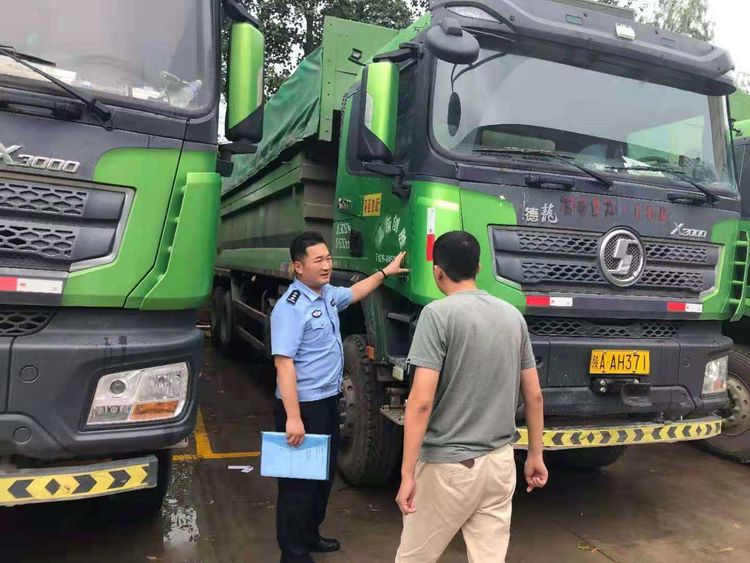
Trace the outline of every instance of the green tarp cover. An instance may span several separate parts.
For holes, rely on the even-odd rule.
[[[320,47],[304,59],[293,74],[266,103],[264,111],[264,131],[263,138],[255,154],[234,157],[234,170],[231,178],[224,182],[224,192],[231,190],[275,160],[283,151],[308,138],[317,134],[319,128],[322,73],[321,69],[323,48]]]

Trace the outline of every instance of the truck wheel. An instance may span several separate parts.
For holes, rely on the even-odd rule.
[[[366,352],[366,341],[363,335],[353,335],[344,339],[344,369],[343,396],[341,402],[341,426],[342,440],[338,463],[338,468],[346,480],[354,486],[385,484],[392,477],[401,454],[401,432],[397,426],[380,414],[380,407],[385,404],[386,398],[382,386],[378,384],[375,372]]]
[[[551,452],[551,459],[560,464],[570,467],[581,469],[594,469],[608,466],[616,462],[623,454],[625,450],[625,446],[612,446],[610,447],[584,448]]]
[[[223,306],[223,302],[225,290],[221,287],[216,287],[213,292],[211,299],[210,319],[211,337],[212,343],[218,348],[220,344],[219,334],[221,322],[221,310]]]
[[[726,410],[721,412],[724,418],[721,435],[701,442],[700,445],[709,451],[742,463],[750,463],[750,347],[736,346],[729,354],[728,379],[727,385],[730,398],[730,403]]]
[[[107,518],[123,518],[129,520],[135,518],[153,518],[159,515],[171,481],[172,461],[172,451],[163,449],[155,454],[158,460],[157,487],[102,497],[98,499],[101,513]]]
[[[236,335],[234,321],[234,311],[230,292],[221,287],[217,287],[214,292],[212,300],[212,315],[211,319],[212,333],[212,340],[221,353],[226,356],[231,356],[237,353],[240,349],[239,340]]]

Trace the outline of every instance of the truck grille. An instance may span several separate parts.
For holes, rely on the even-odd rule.
[[[0,264],[16,268],[68,271],[74,263],[104,258],[113,253],[118,229],[126,203],[126,192],[93,187],[71,188],[21,179],[0,178]]]
[[[527,322],[529,331],[532,335],[547,337],[569,337],[645,339],[674,338],[680,333],[680,324],[676,322],[660,321],[635,322],[620,324],[594,323],[586,320],[570,318],[538,317],[528,317]]]
[[[13,337],[26,336],[40,331],[48,325],[54,315],[54,309],[19,310],[0,307],[0,337]]]
[[[716,268],[720,255],[720,246],[712,244],[684,243],[659,239],[643,239],[646,256],[646,267],[639,281],[631,287],[621,288],[610,284],[601,272],[598,262],[598,245],[603,233],[517,228],[496,228],[492,231],[497,273],[502,277],[521,284],[524,290],[554,292],[552,291],[626,295],[640,295],[682,297],[694,297],[713,288],[716,282]]]
[[[16,224],[3,222],[0,226],[0,250],[19,253],[31,253],[48,258],[69,258],[72,254],[77,236],[77,232],[67,229],[38,227],[31,224]]]
[[[88,196],[86,191],[61,188],[24,183],[4,181],[0,180],[0,208],[45,213],[59,214],[82,217]]]

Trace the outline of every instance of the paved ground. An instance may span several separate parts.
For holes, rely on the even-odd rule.
[[[0,510],[0,562],[23,561],[122,562],[272,562],[278,560],[274,536],[275,482],[258,476],[258,457],[228,458],[221,454],[236,452],[252,453],[258,450],[260,430],[271,428],[272,378],[268,366],[246,360],[231,362],[218,358],[210,350],[202,384],[202,409],[205,432],[200,428],[189,452],[176,464],[171,492],[161,518],[149,523],[111,521],[94,503],[75,503]],[[516,494],[510,562],[697,562],[750,561],[750,468],[717,459],[693,447],[680,445],[632,448],[619,463],[602,472],[577,472],[553,469],[548,489],[529,495],[520,492]],[[396,489],[359,491],[337,482],[325,531],[339,538],[345,547],[339,554],[318,557],[324,563],[392,561],[400,531],[400,517],[392,500]],[[442,561],[449,563],[466,561],[460,537],[450,547]],[[228,465],[250,465],[255,470],[247,474],[227,469]]]

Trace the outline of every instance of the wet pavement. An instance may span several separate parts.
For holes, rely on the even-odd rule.
[[[97,502],[79,502],[0,510],[0,562],[30,561],[111,562],[278,562],[274,528],[276,482],[259,476],[259,433],[272,427],[273,375],[269,364],[245,358],[229,361],[209,350],[202,382],[202,421],[188,451],[181,452],[174,468],[172,486],[161,517],[149,522],[136,522]],[[516,494],[509,562],[697,562],[750,561],[750,468],[721,460],[689,445],[631,447],[620,462],[603,471],[585,472],[551,468],[550,485],[542,492]],[[342,540],[343,551],[315,559],[324,563],[393,561],[400,533],[400,517],[393,501],[396,485],[377,490],[355,490],[339,479],[335,487],[324,532]],[[466,561],[460,536],[453,542],[441,561],[449,563]],[[228,466],[252,467],[248,473]]]

